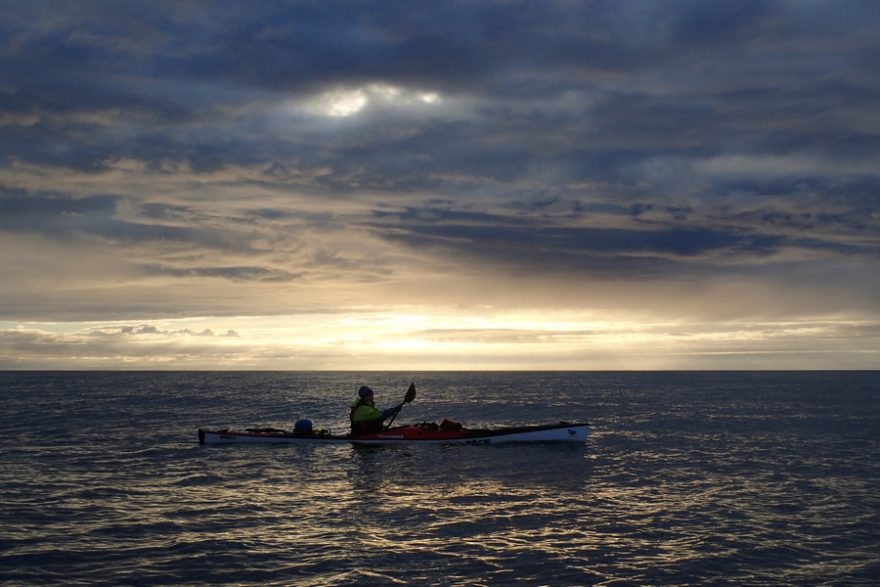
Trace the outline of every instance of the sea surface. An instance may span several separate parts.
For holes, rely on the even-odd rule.
[[[1,372],[0,381],[0,584],[18,585],[877,585],[880,580],[880,372],[507,372],[453,373]],[[397,419],[403,423],[452,419],[471,427],[588,420],[592,430],[585,445],[427,446],[360,448],[349,446],[198,446],[198,427],[291,427],[297,418],[308,417],[319,427],[345,433],[350,402],[359,384],[371,385],[382,407],[400,403],[411,380],[419,394]]]

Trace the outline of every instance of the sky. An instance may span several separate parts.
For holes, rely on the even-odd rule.
[[[880,357],[880,2],[843,0],[366,2],[0,1],[0,369],[264,369],[321,370],[568,369],[879,369]]]

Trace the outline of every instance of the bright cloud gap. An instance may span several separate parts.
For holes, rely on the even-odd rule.
[[[301,102],[294,102],[290,107],[295,110],[301,110],[312,115],[333,118],[348,118],[356,115],[371,107],[379,107],[401,109],[435,105],[442,102],[441,94],[434,92],[416,91],[388,84],[375,83],[356,87],[343,87],[331,89]]]

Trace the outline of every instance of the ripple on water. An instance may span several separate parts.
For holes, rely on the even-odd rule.
[[[527,421],[590,420],[594,430],[585,446],[349,447],[198,447],[195,432],[198,426],[288,425],[295,414],[308,415],[322,427],[343,425],[353,379],[375,382],[374,389],[406,389],[412,374],[161,374],[0,375],[5,380],[0,463],[0,582],[24,584],[511,585],[558,584],[872,584],[878,573],[880,453],[877,374],[847,375],[842,384],[835,374],[422,374],[419,398],[404,413],[418,419],[449,417],[470,424],[513,424]]]

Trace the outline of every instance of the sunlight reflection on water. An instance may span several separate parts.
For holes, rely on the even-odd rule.
[[[874,392],[877,375],[866,374],[830,407],[819,379],[796,374],[686,374],[479,374],[479,386],[468,386],[467,374],[431,374],[402,421],[450,416],[472,425],[587,419],[595,429],[585,446],[253,446],[199,447],[194,434],[199,425],[274,425],[306,411],[319,425],[338,427],[349,402],[351,374],[270,374],[96,374],[71,377],[6,374],[2,477],[0,580],[15,583],[115,583],[368,585],[413,584],[450,585],[656,583],[870,583],[878,564],[878,408]],[[377,388],[404,390],[412,374],[373,374]],[[510,389],[517,389],[517,403],[509,403]],[[306,398],[289,391],[310,388]]]

